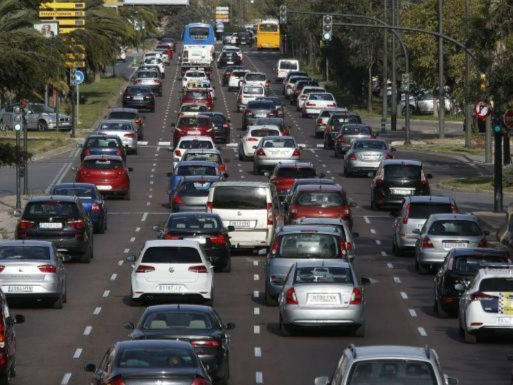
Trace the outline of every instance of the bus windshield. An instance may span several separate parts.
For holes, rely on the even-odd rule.
[[[265,23],[261,24],[260,23],[259,31],[262,32],[278,32],[278,24],[274,23]]]

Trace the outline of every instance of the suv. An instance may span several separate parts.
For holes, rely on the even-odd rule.
[[[371,184],[371,210],[377,210],[386,206],[400,206],[406,196],[415,195],[430,195],[430,188],[428,179],[432,178],[432,174],[424,174],[422,162],[416,160],[394,159],[390,159],[382,161]]]
[[[83,207],[80,199],[76,196],[53,195],[49,196],[37,196],[29,199],[15,229],[15,239],[34,239],[52,241],[58,249],[64,249],[71,254],[80,255],[80,262],[89,263],[93,255],[93,223]]]
[[[326,385],[330,384],[337,385],[378,384],[419,384],[442,385],[458,385],[458,379],[446,376],[442,371],[436,351],[428,346],[420,347],[393,345],[379,345],[358,347],[351,343],[344,351],[331,378],[327,376],[315,377],[315,385]]]
[[[402,255],[406,248],[414,248],[418,235],[414,234],[413,230],[422,228],[427,219],[431,214],[438,213],[457,213],[458,209],[456,203],[453,198],[445,196],[436,196],[429,195],[425,196],[409,196],[405,197],[401,208],[394,222],[393,229],[393,252],[398,256]]]
[[[4,384],[8,384],[11,378],[16,375],[16,334],[14,328],[14,324],[20,324],[25,322],[25,317],[22,315],[11,316],[6,298],[2,290],[0,290],[0,340],[2,343],[0,346],[0,354],[3,359],[0,362],[0,383]]]

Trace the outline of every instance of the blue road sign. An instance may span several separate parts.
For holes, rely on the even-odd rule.
[[[81,71],[77,70],[75,73],[75,84],[77,85],[81,84],[84,80],[84,73]]]

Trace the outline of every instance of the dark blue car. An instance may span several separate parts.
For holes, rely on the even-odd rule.
[[[95,233],[104,233],[107,228],[107,210],[102,196],[94,184],[86,183],[61,183],[53,186],[50,192],[51,195],[58,195],[77,196],[80,200],[86,212],[87,212],[93,223]]]

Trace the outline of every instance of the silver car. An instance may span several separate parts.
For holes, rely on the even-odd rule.
[[[453,248],[486,247],[488,246],[486,238],[487,232],[482,230],[479,224],[476,216],[469,214],[432,214],[427,220],[422,229],[414,229],[413,233],[418,235],[415,247],[415,267],[421,273],[426,273],[430,267],[438,266],[442,264],[448,252]]]
[[[298,145],[293,136],[268,136],[263,138],[255,148],[254,157],[254,165],[253,170],[255,174],[259,174],[262,168],[272,168],[277,164],[284,161],[299,161],[301,157],[301,151],[302,147]]]
[[[97,132],[101,134],[111,135],[118,136],[121,140],[123,144],[127,151],[132,153],[137,154],[137,128],[133,120],[111,119],[104,119],[99,124]]]
[[[47,302],[55,308],[61,309],[66,300],[66,272],[63,262],[67,258],[58,251],[52,242],[36,240],[13,240],[0,242],[0,287],[9,299],[30,299]]]
[[[279,318],[280,330],[284,336],[289,336],[295,327],[342,327],[353,331],[355,336],[361,337],[365,336],[365,305],[362,284],[369,284],[370,280],[362,278],[361,283],[357,278],[352,266],[348,261],[338,260],[323,261],[315,260],[297,262],[290,268],[278,300],[279,306]]]
[[[222,175],[217,176],[184,176],[170,202],[170,205],[172,212],[183,212],[185,211],[206,212],[206,205],[210,188],[213,183],[223,180]]]
[[[156,70],[138,70],[134,76],[133,81],[133,85],[139,85],[146,86],[150,87],[153,93],[158,96],[162,96],[162,82],[160,73]]]
[[[349,149],[344,158],[344,176],[349,177],[359,173],[364,173],[366,174],[370,172],[375,173],[383,159],[392,159],[395,148],[391,147],[383,140],[357,140],[353,141]]]

